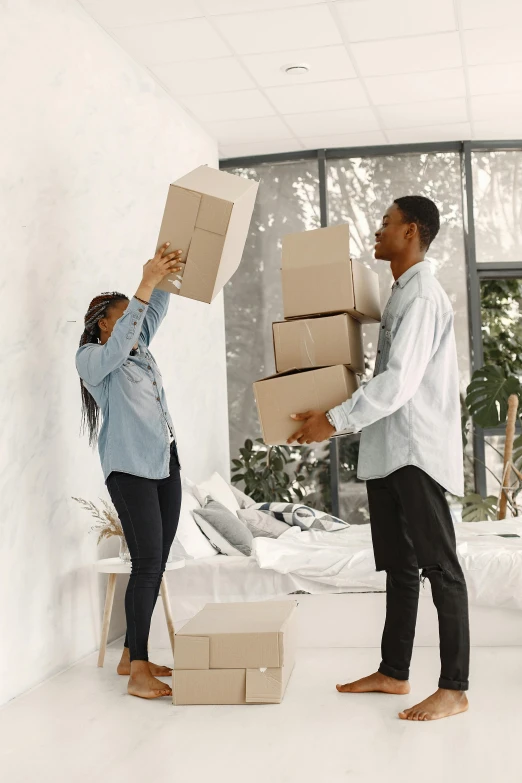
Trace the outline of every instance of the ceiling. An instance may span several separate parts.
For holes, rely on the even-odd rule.
[[[477,139],[522,139],[522,0],[350,0],[80,0],[82,6],[134,59],[149,70],[157,81],[218,141],[221,158],[330,147]],[[290,64],[307,64],[308,73],[290,76],[281,69]]]

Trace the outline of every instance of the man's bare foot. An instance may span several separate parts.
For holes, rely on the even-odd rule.
[[[117,667],[117,674],[125,676],[129,676],[131,672],[130,655],[128,648],[124,648],[121,659]],[[153,677],[168,677],[172,675],[172,669],[168,667],[148,662],[150,673]]]
[[[459,714],[468,710],[469,706],[468,700],[466,694],[460,691],[445,689],[438,689],[435,693],[417,705],[400,713],[399,716],[402,720],[421,721],[435,720]]]
[[[335,686],[340,693],[361,693],[376,692],[401,695],[409,694],[410,690],[409,682],[392,678],[378,672],[369,676],[348,684]]]

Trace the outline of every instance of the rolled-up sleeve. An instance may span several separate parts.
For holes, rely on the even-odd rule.
[[[337,432],[350,433],[358,432],[379,420],[392,414],[408,402],[418,390],[427,366],[435,351],[439,332],[437,328],[437,311],[435,305],[429,300],[419,296],[409,306],[402,319],[391,346],[386,370],[373,378],[363,387],[357,390],[350,399],[329,411]]]
[[[97,386],[114,370],[123,365],[140,335],[147,312],[148,306],[133,297],[122,316],[116,323],[110,337],[105,345],[89,344],[80,347],[76,355],[76,366],[81,379],[93,386]]]

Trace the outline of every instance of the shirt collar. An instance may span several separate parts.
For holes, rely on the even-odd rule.
[[[399,287],[404,288],[407,283],[417,274],[422,271],[429,271],[431,274],[431,264],[427,261],[423,261],[415,264],[411,267],[398,278],[394,283],[394,287]]]

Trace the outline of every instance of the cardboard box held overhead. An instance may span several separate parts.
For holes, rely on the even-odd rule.
[[[380,322],[381,313],[378,275],[362,264],[350,259],[349,248],[349,225],[340,225],[287,235],[282,239],[282,276],[284,311],[284,318],[292,318],[333,313],[348,313],[361,323]]]
[[[300,424],[290,418],[292,414],[300,413],[310,410],[329,410],[350,398],[358,387],[357,376],[343,365],[288,373],[274,376],[255,382],[253,386],[264,442],[268,445],[284,445],[290,436],[299,429]]]
[[[344,365],[357,373],[365,373],[362,331],[362,325],[347,314],[342,314],[304,319],[289,320],[273,324],[273,331],[276,371],[280,373],[295,369],[304,369],[337,365]]]
[[[173,250],[181,250],[186,265],[183,276],[168,275],[157,288],[210,304],[238,268],[245,245],[259,183],[205,166],[201,166],[178,180],[170,186],[158,240],[156,248],[169,241]]]
[[[176,635],[173,680],[173,701],[175,705],[212,704],[281,703],[295,663],[296,637],[296,613],[297,605],[295,601],[267,601],[250,603],[209,604],[191,620]]]

